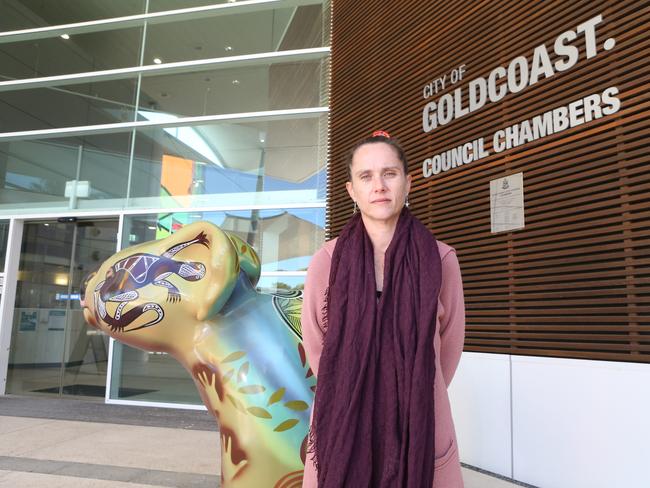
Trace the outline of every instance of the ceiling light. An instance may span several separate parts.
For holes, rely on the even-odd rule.
[[[151,230],[156,230],[156,226],[148,226],[148,229]]]
[[[56,285],[63,286],[67,286],[68,284],[68,274],[64,273],[56,273],[54,276],[54,284]]]
[[[71,37],[67,34],[62,34],[60,37],[65,40],[71,39],[69,38]]]
[[[232,49],[232,46],[225,46],[225,51],[232,51],[233,47]]]
[[[232,81],[233,86],[234,85],[238,85],[240,84],[239,80],[236,79]]]
[[[161,64],[162,62],[163,61],[159,58],[157,57],[153,59],[153,62],[156,64]]]

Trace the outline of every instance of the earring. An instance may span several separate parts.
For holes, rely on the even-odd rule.
[[[406,195],[405,206],[408,207],[409,207],[409,203],[408,194]]]
[[[356,213],[357,211],[357,203],[355,200],[354,203],[353,213]]]

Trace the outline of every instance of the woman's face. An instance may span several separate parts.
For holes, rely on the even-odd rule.
[[[365,144],[358,148],[353,155],[351,168],[352,180],[346,183],[346,187],[351,198],[355,200],[364,218],[379,221],[386,221],[397,220],[404,205],[407,194],[410,190],[411,176],[405,174],[402,163],[398,157],[397,151],[388,144],[380,142]]]

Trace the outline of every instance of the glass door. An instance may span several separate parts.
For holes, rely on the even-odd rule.
[[[85,324],[79,301],[80,286],[84,277],[116,251],[118,219],[103,220],[79,220],[71,222],[50,221],[25,223],[19,268],[7,383],[7,394],[79,395],[87,397],[104,397],[108,354],[108,338]]]

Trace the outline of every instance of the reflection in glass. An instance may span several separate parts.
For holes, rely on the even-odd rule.
[[[42,130],[54,128],[134,121],[135,79],[100,82],[90,84],[0,92],[0,132],[7,132],[29,130]]]
[[[120,133],[60,139],[11,141],[0,143],[0,210],[6,211],[66,210],[80,208],[92,208],[106,206],[121,207],[126,193],[128,177],[130,134]]]
[[[257,290],[262,293],[268,293],[272,294],[280,291],[303,290],[305,277],[304,275],[298,276],[267,276],[269,275],[261,277],[257,285]]]
[[[140,14],[144,13],[144,0],[60,0],[54,1],[32,0],[14,0],[2,2],[2,14],[0,18],[0,31],[5,31],[32,28],[87,21],[116,17]]]
[[[155,12],[185,8],[204,6],[208,5],[228,3],[228,0],[150,0],[149,5],[149,12]]]
[[[147,36],[145,47],[144,64],[153,64],[153,59],[158,58],[165,62],[206,59],[293,49],[300,49],[323,46],[321,4],[298,7],[288,7],[277,9],[235,14],[213,16],[207,15],[202,19],[150,25],[147,29]],[[182,8],[220,3],[215,1],[201,2],[175,1],[177,2],[164,2],[167,7]],[[150,11],[155,11],[162,6],[160,2],[150,2]],[[171,43],[168,39],[181,39],[184,41]],[[245,31],[251,35],[241,35]]]
[[[262,122],[236,123],[224,123],[186,127],[143,129],[136,134],[130,207],[194,207],[224,205],[260,205],[315,202],[324,202],[326,183],[325,150],[319,144],[319,126],[326,123],[324,117]]]
[[[0,44],[0,81],[12,79],[23,79],[130,67],[139,65],[139,51],[142,35],[142,27],[102,31],[82,34],[71,34],[68,39],[56,37]]]
[[[173,116],[195,116],[315,107],[322,105],[320,90],[321,68],[325,61],[316,60],[290,63],[285,62],[272,64],[268,66],[256,66],[185,73],[173,75],[143,77],[140,95],[140,110],[138,114],[140,120],[174,120]]]

